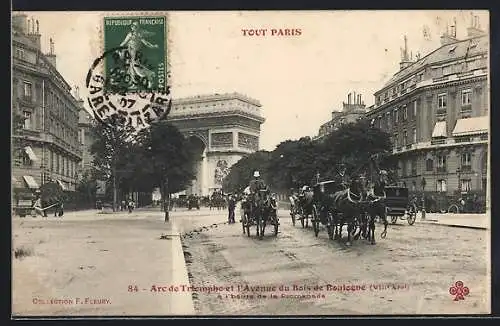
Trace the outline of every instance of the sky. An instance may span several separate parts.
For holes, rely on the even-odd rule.
[[[262,104],[262,115],[267,119],[261,128],[260,149],[272,150],[283,140],[317,135],[320,125],[328,121],[333,110],[340,110],[349,92],[361,93],[367,107],[374,103],[373,94],[398,70],[405,34],[414,57],[419,51],[422,57],[439,46],[439,37],[456,17],[458,38],[464,38],[471,19],[471,12],[479,17],[481,29],[489,31],[489,12],[484,10],[450,11],[393,11],[321,11],[169,12],[169,39],[173,98],[220,93],[239,92],[257,100]],[[85,77],[93,60],[102,54],[100,27],[104,16],[111,13],[97,12],[27,12],[28,16],[39,20],[43,51],[48,53],[50,37],[54,40],[58,69],[70,85],[79,86],[81,96],[85,96]],[[271,36],[269,31],[273,29],[301,29],[301,36]],[[266,36],[244,36],[241,29],[268,29]],[[431,37],[424,38],[424,28]],[[115,12],[111,15],[127,14]]]

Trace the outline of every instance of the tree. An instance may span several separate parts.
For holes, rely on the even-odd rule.
[[[136,138],[137,144],[136,150],[138,154],[135,158],[141,161],[134,164],[137,168],[136,178],[140,176],[142,185],[147,184],[159,187],[162,196],[165,215],[165,220],[169,219],[170,194],[180,191],[186,188],[195,177],[194,168],[194,151],[187,140],[176,127],[161,120],[160,122],[152,123],[150,128],[145,129],[140,132]]]
[[[303,137],[298,140],[288,140],[279,144],[275,150],[271,153],[271,161],[269,165],[269,173],[271,176],[271,183],[273,187],[280,190],[284,190],[301,186],[305,184],[311,184],[315,178],[317,171],[317,158],[319,154],[316,144],[310,137]]]
[[[270,152],[266,151],[257,151],[242,158],[230,168],[230,172],[228,174],[223,180],[223,188],[225,192],[240,192],[244,190],[244,188],[248,186],[250,181],[253,177],[253,173],[255,170],[259,171],[263,180],[268,184],[270,180],[270,176],[268,172],[268,166],[270,158]]]
[[[378,169],[383,168],[391,170],[394,169],[394,161],[388,155],[392,149],[392,146],[389,134],[377,128],[371,127],[366,119],[360,121],[343,125],[327,136],[325,140],[318,145],[321,155],[318,159],[319,172],[323,175],[332,177],[337,174],[340,166],[344,168],[347,176],[351,176],[357,174],[368,174],[371,179],[378,170]]]
[[[93,164],[98,172],[98,176],[112,181],[113,195],[113,212],[117,207],[117,190],[118,175],[122,172],[120,168],[127,164],[127,160],[130,154],[134,152],[133,149],[134,134],[135,130],[129,126],[121,124],[117,121],[111,121],[107,123],[96,122],[91,129],[95,140],[91,146],[90,151],[93,156]]]

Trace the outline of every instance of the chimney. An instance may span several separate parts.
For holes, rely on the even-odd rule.
[[[351,93],[349,93],[348,96],[348,100],[347,104],[351,104]]]
[[[41,50],[41,36],[39,32],[39,21],[32,18],[28,21],[28,30],[27,35],[29,39],[33,42],[38,50]]]
[[[54,43],[52,38],[50,38],[49,41],[49,49],[50,47],[49,53],[48,53],[45,55],[46,57],[52,65],[56,68],[56,55],[54,51]]]
[[[408,51],[407,37],[408,36],[404,35],[404,48],[401,49],[401,55],[400,70],[402,70],[409,66],[412,63],[409,56]]]
[[[354,90],[353,95],[354,93],[353,98],[353,104],[356,104],[356,93]]]
[[[467,29],[467,36],[470,38],[484,35],[486,34],[480,27],[479,18],[478,16],[474,16],[471,12],[471,24]]]
[[[23,34],[27,34],[27,23],[28,25],[27,15],[23,14],[17,14],[12,16],[12,26],[15,30],[16,29]]]
[[[458,40],[456,37],[456,19],[454,19],[455,24],[453,25],[455,26],[451,26],[451,30],[450,32],[447,25],[447,27],[446,32],[440,37],[440,41],[442,46],[453,43],[457,42]]]

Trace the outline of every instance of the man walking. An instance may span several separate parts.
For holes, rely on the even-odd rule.
[[[228,205],[228,212],[229,210],[228,223],[230,224],[235,223],[235,213],[236,201],[234,196],[232,195],[229,196]]]

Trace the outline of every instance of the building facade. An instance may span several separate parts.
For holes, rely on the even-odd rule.
[[[488,79],[489,74],[488,63],[489,36],[479,29],[477,25],[473,25],[468,28],[467,38],[458,41],[455,33],[442,35],[440,47],[424,57],[414,61],[409,58],[406,40],[399,71],[379,90],[375,94],[375,106],[366,114],[373,124],[392,135],[393,153],[399,159],[399,178],[412,191],[438,192],[449,195],[459,192],[464,193],[478,192],[487,195],[488,181],[489,93]]]
[[[56,57],[52,40],[50,46],[50,53],[44,54],[41,50],[41,38],[38,21],[28,18],[21,14],[12,16],[12,47],[13,51],[12,78],[12,117],[19,117],[22,123],[13,127],[12,168],[14,189],[19,188],[37,189],[49,180],[57,180],[67,191],[74,191],[76,183],[75,173],[82,156],[78,141],[78,121],[79,105],[71,93],[71,87],[64,79],[56,69]]]
[[[172,110],[166,120],[175,126],[199,149],[200,159],[196,164],[196,179],[186,192],[204,196],[211,194],[215,190],[221,189],[223,179],[229,172],[230,167],[245,155],[259,150],[260,126],[265,120],[261,114],[261,104],[256,100],[238,93],[230,93],[226,94],[201,95],[173,100]]]
[[[78,176],[81,176],[86,173],[91,171],[92,167],[92,163],[93,157],[90,152],[90,149],[94,140],[91,129],[95,121],[84,107],[84,101],[80,98],[78,93],[74,94],[80,105],[78,124],[78,140],[82,153],[82,158],[77,169]]]
[[[364,117],[367,111],[361,94],[357,94],[355,93],[349,93],[347,99],[347,103],[343,102],[342,111],[332,111],[332,115],[331,120],[327,122],[320,126],[319,130],[318,135],[315,139],[321,139],[329,134],[338,128],[341,124],[351,123],[355,122]]]

